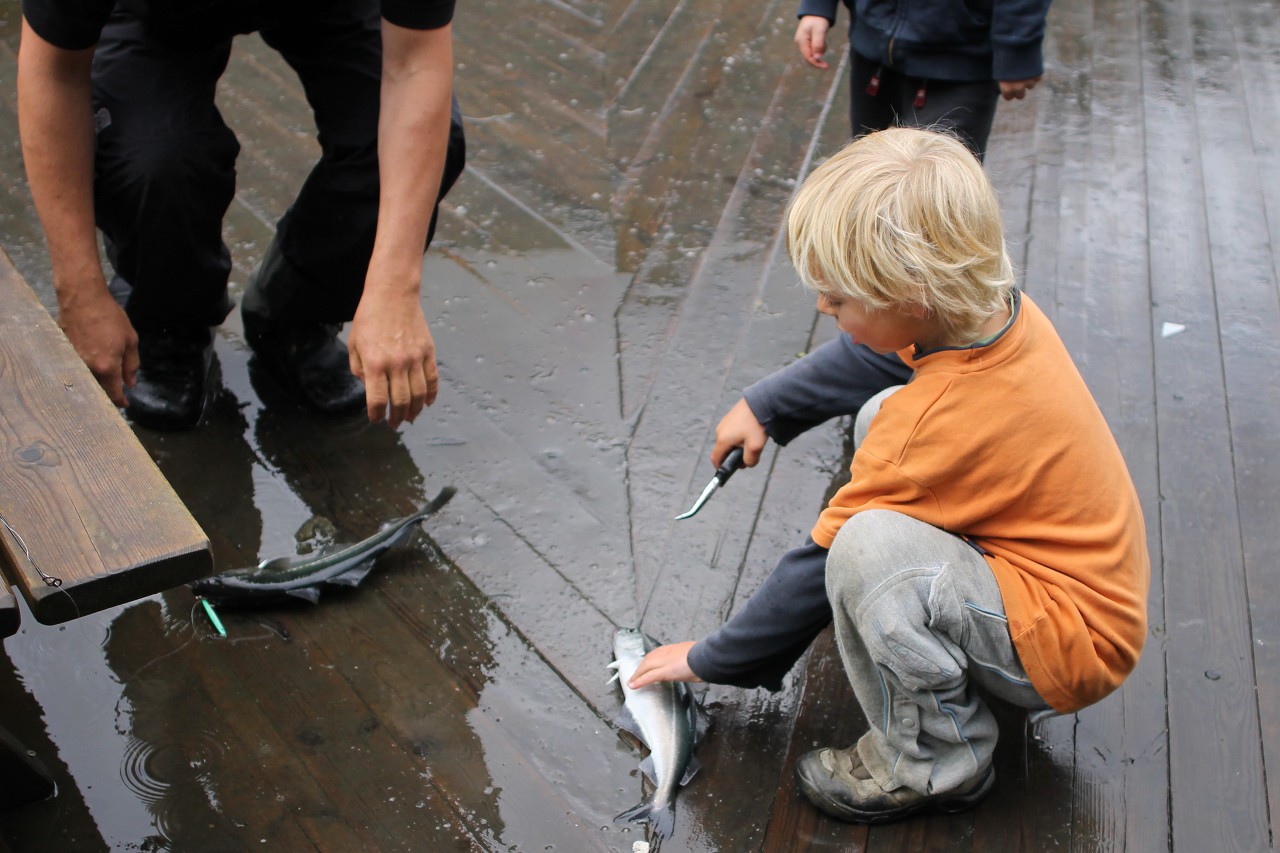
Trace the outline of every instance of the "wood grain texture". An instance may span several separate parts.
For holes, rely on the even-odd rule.
[[[225,613],[231,641],[214,641],[181,588],[112,617],[106,653],[129,745],[189,759],[149,814],[175,850],[268,844],[284,849],[629,850],[640,834],[611,820],[645,794],[632,752],[613,735],[619,699],[604,670],[613,627],[638,623],[663,640],[697,639],[739,609],[786,549],[802,541],[827,491],[848,466],[847,422],[819,427],[735,477],[692,521],[674,522],[707,482],[715,422],[747,385],[835,334],[796,281],[777,235],[783,209],[800,180],[848,138],[844,14],[831,33],[828,72],[811,71],[794,56],[794,3],[735,0],[476,0],[458,7],[455,86],[468,131],[469,167],[446,201],[424,271],[423,302],[441,357],[442,396],[410,429],[321,422],[275,403],[253,379],[236,313],[218,331],[222,387],[199,434],[137,435],[208,535],[219,565],[243,565],[293,550],[318,518],[354,541],[451,482],[460,493],[425,529],[432,544],[389,557],[362,589],[260,617]],[[1055,322],[1113,429],[1144,505],[1152,564],[1148,643],[1138,668],[1116,694],[1080,713],[1037,722],[1000,706],[995,791],[973,813],[869,829],[825,819],[795,789],[794,760],[808,748],[851,743],[865,727],[828,638],[823,636],[777,694],[705,686],[714,728],[698,752],[704,769],[681,794],[667,851],[1180,851],[1269,849],[1280,811],[1272,786],[1280,741],[1280,559],[1274,527],[1280,512],[1277,245],[1280,234],[1280,21],[1271,2],[1236,0],[1212,8],[1182,0],[1054,0],[1045,40],[1046,78],[1024,102],[1001,103],[987,159],[1021,281]],[[237,296],[318,152],[298,80],[258,37],[239,39],[217,97],[242,144],[239,191],[224,224]],[[42,687],[42,625],[25,625],[5,643],[23,667],[0,671],[0,698],[22,713],[21,739],[57,756],[66,813],[0,814],[0,835],[20,850],[50,838],[72,849],[142,848],[150,837],[95,836],[95,818],[121,803],[84,773],[77,741]],[[3,244],[49,306],[48,266],[21,172],[12,92],[16,2],[0,0],[0,114]],[[67,506],[73,551],[97,547],[77,508]],[[207,760],[175,731],[220,745]]]
[[[17,273],[7,255],[0,255],[0,395],[5,402],[0,424],[0,513],[5,521],[0,550],[8,578],[26,596],[38,621],[59,622],[149,595],[208,574],[213,566],[206,538],[44,308]],[[55,587],[46,578],[59,579]]]

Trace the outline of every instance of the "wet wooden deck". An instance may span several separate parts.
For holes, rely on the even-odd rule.
[[[361,536],[453,483],[461,492],[412,548],[388,559],[363,588],[310,607],[226,616],[229,639],[217,639],[184,588],[56,629],[25,620],[0,657],[0,721],[55,770],[58,798],[0,816],[0,839],[14,850],[629,850],[641,836],[610,821],[642,796],[634,755],[610,728],[620,700],[604,680],[613,626],[637,624],[666,640],[701,637],[735,609],[807,529],[847,456],[843,423],[816,430],[732,481],[693,521],[673,522],[708,480],[712,426],[745,385],[831,335],[781,256],[777,225],[795,181],[846,137],[845,85],[839,74],[810,72],[792,55],[793,3],[547,2],[462,4],[457,21],[457,91],[468,121],[470,167],[450,197],[427,266],[424,298],[442,359],[443,394],[420,423],[397,433],[356,423],[320,423],[283,407],[265,407],[249,376],[237,317],[230,318],[216,342],[224,389],[201,432],[140,436],[212,540],[216,562],[226,569],[290,550],[328,518],[341,539]],[[1271,849],[1280,796],[1267,785],[1280,761],[1280,379],[1280,302],[1275,247],[1280,241],[1280,20],[1274,0],[1232,0],[1210,7],[1184,0],[1057,0],[1051,13],[1047,80],[1025,103],[1002,106],[988,159],[1027,288],[1053,317],[1117,434],[1144,502],[1154,563],[1150,639],[1139,669],[1120,692],[1087,711],[1029,727],[1014,713],[1003,720],[996,790],[974,813],[867,830],[826,820],[801,801],[791,777],[795,755],[817,744],[851,742],[864,726],[826,638],[780,694],[707,688],[715,724],[665,850],[1104,850],[1253,851]],[[241,191],[226,222],[239,290],[315,150],[298,84],[256,39],[240,42],[220,96],[242,140]],[[47,263],[21,174],[13,99],[17,3],[0,2],[0,240],[50,305]]]

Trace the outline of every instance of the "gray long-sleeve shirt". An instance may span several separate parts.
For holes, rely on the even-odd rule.
[[[807,538],[803,545],[785,553],[774,570],[740,610],[711,635],[693,645],[687,660],[694,672],[706,682],[780,690],[782,679],[832,618],[825,587],[826,550]],[[743,394],[754,415],[778,445],[785,445],[801,433],[836,416],[855,414],[870,397],[886,388],[907,382],[912,372],[896,355],[881,356],[853,342],[846,334],[821,345],[801,359],[748,387]]]

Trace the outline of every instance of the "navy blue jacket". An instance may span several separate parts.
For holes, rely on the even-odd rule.
[[[1050,0],[842,0],[851,13],[850,45],[862,56],[911,77],[952,81],[1025,80],[1043,74],[1042,44]],[[818,15],[835,24],[839,0],[801,0],[798,16]]]

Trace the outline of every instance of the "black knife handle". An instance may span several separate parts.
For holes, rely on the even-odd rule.
[[[716,469],[715,478],[722,487],[732,475],[743,466],[744,458],[744,448],[740,446],[734,448],[725,458],[721,465]]]

